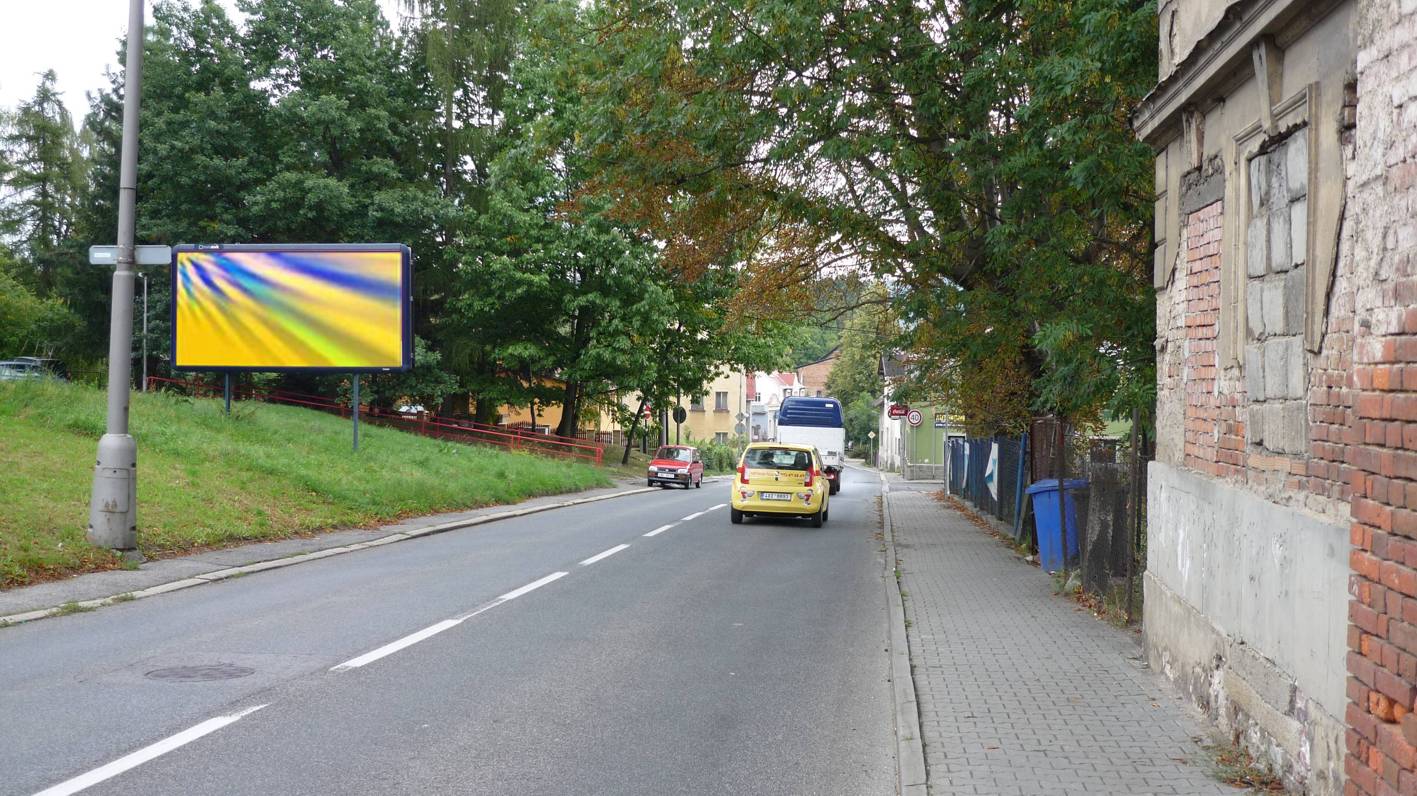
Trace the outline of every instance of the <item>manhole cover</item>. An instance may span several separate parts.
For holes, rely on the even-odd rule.
[[[255,673],[253,668],[231,664],[216,664],[212,665],[178,666],[162,668],[147,672],[145,676],[150,679],[175,682],[197,682],[235,679],[245,677]]]

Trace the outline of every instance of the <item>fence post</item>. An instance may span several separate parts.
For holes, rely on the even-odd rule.
[[[1026,486],[1025,481],[1025,465],[1028,452],[1028,433],[1024,432],[1020,437],[1019,460],[1017,470],[1017,476],[1015,494],[1015,520],[1014,535],[1016,541],[1022,538],[1023,504]]]
[[[1126,573],[1127,584],[1126,591],[1126,624],[1130,625],[1134,618],[1134,577],[1136,550],[1141,517],[1140,484],[1140,462],[1139,439],[1140,413],[1139,408],[1134,407],[1132,415],[1131,442],[1131,474],[1130,497],[1132,501]]]
[[[1068,522],[1066,507],[1065,485],[1066,467],[1066,439],[1063,419],[1060,415],[1057,419],[1057,429],[1055,454],[1057,465],[1058,492],[1057,491],[1060,520],[1060,556],[1063,572],[1068,571],[1068,552],[1066,546]]]

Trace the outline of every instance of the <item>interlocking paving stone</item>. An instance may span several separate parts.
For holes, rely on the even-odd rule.
[[[893,483],[888,497],[909,627],[907,632],[921,720],[930,794],[1238,794],[1209,776],[1209,758],[1200,745],[1207,733],[1199,719],[1160,676],[1139,665],[1143,653],[1134,635],[1095,619],[1070,600],[1053,595],[1051,578],[1021,561],[1005,547],[917,484]]]

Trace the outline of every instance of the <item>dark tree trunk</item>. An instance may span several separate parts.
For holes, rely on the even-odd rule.
[[[578,424],[577,419],[579,410],[580,384],[573,381],[568,381],[563,392],[562,411],[561,420],[556,433],[562,436],[575,437],[578,431]]]
[[[629,460],[634,438],[634,433],[638,426],[647,402],[645,398],[642,397],[633,419],[625,440],[625,448],[621,462],[622,466],[627,465]]]

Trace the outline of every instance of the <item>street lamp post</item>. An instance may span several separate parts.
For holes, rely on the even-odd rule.
[[[140,89],[144,30],[143,0],[130,0],[127,36],[117,235],[118,259],[113,278],[113,298],[111,303],[106,434],[99,441],[92,487],[87,539],[96,545],[136,555],[137,542],[136,479],[136,445],[128,426],[130,392],[134,287],[136,178]]]

